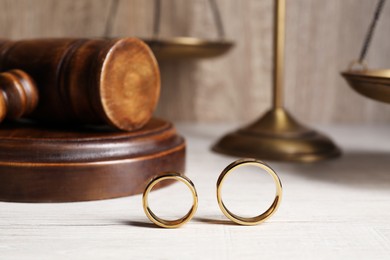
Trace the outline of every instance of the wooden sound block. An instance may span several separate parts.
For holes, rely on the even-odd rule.
[[[126,196],[141,193],[151,177],[162,173],[171,171],[183,173],[185,165],[185,140],[179,136],[171,123],[158,119],[152,119],[146,126],[139,130],[131,132],[120,132],[107,128],[81,128],[61,129],[29,123],[12,123],[0,125],[0,200],[4,201],[27,202],[69,202],[105,199]]]

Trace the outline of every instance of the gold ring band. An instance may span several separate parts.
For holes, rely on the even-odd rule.
[[[157,225],[161,227],[168,228],[175,228],[180,226],[188,222],[192,218],[195,213],[197,209],[198,203],[198,198],[196,190],[194,185],[191,180],[184,176],[177,173],[169,173],[164,175],[158,176],[151,180],[146,187],[143,196],[143,206],[145,213],[150,220]],[[174,220],[167,220],[157,217],[152,211],[149,207],[148,200],[148,196],[150,192],[156,184],[164,180],[168,180],[169,179],[173,179],[181,182],[185,184],[190,190],[193,196],[193,204],[191,208],[186,215],[181,218]]]
[[[222,172],[218,179],[217,184],[217,198],[219,206],[224,215],[234,222],[238,224],[245,225],[256,225],[263,222],[272,216],[280,205],[282,194],[282,185],[277,173],[266,164],[261,161],[254,159],[241,159],[232,163],[225,168]],[[263,213],[255,217],[251,217],[247,218],[239,216],[235,214],[228,210],[223,202],[221,193],[222,187],[223,182],[226,176],[230,174],[235,169],[245,165],[251,165],[256,166],[264,170],[273,177],[276,187],[276,193],[275,198],[271,206]]]

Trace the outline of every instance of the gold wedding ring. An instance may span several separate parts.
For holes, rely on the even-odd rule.
[[[148,185],[147,185],[143,194],[143,206],[145,213],[150,220],[157,225],[161,227],[168,228],[176,228],[188,222],[192,218],[195,213],[197,209],[198,203],[198,198],[196,190],[194,185],[191,180],[184,176],[177,173],[169,173],[164,175],[158,176],[151,180]],[[148,200],[148,195],[155,185],[164,180],[173,180],[171,179],[179,181],[185,184],[190,190],[193,196],[193,204],[191,208],[186,215],[181,218],[174,220],[167,220],[157,217],[152,211],[149,207]]]
[[[218,179],[217,184],[217,198],[219,206],[223,213],[227,217],[234,222],[238,224],[245,225],[256,225],[262,223],[273,215],[277,209],[281,201],[282,191],[282,185],[280,180],[276,172],[267,165],[261,161],[254,159],[241,159],[232,163],[225,168],[222,172]],[[274,200],[271,206],[263,213],[255,217],[250,217],[248,218],[239,216],[235,214],[228,210],[223,202],[222,197],[222,185],[225,178],[228,175],[237,168],[243,166],[249,166],[251,165],[258,167],[264,170],[271,175],[275,183],[276,187],[276,195]]]

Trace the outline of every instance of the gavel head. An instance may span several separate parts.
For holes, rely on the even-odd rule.
[[[125,38],[121,39],[43,39],[0,42],[0,71],[15,69],[21,69],[30,75],[36,83],[39,94],[39,103],[30,116],[36,119],[55,123],[108,124],[118,129],[125,130],[133,130],[141,127],[149,121],[157,104],[160,92],[160,75],[156,59],[147,45],[138,39],[132,38]],[[31,112],[29,103],[27,110]]]

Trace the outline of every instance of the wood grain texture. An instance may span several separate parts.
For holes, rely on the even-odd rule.
[[[132,132],[114,131],[107,127],[94,128],[78,127],[65,129],[26,123],[3,124],[0,130],[0,201],[47,202],[69,202],[104,199],[127,196],[142,193],[146,185],[151,178],[164,172],[170,171],[184,173],[185,161],[185,140],[178,135],[172,124],[166,121],[154,118],[141,129]]]
[[[59,123],[108,124],[118,129],[125,130],[132,130],[139,129],[150,120],[158,102],[160,90],[160,72],[154,55],[145,43],[136,38],[122,38],[110,40],[102,39],[54,38],[14,41],[0,41],[0,72],[12,69],[20,69],[26,72],[35,80],[39,93],[39,100],[37,108],[33,112],[30,117],[50,123]]]
[[[165,259],[355,259],[388,259],[390,254],[390,174],[390,143],[386,141],[390,127],[367,127],[352,125],[341,127],[330,126],[321,130],[331,134],[344,149],[344,156],[339,159],[317,164],[304,165],[268,162],[281,178],[284,191],[280,208],[269,220],[258,226],[234,226],[222,213],[218,207],[215,192],[215,185],[219,174],[234,158],[218,155],[208,150],[210,143],[217,138],[224,129],[234,129],[237,125],[188,124],[177,127],[188,139],[188,167],[187,176],[195,183],[199,197],[199,208],[192,221],[180,228],[167,230],[154,226],[143,213],[142,196],[91,202],[51,204],[0,203],[0,259],[7,259]],[[244,168],[242,175],[233,173],[225,182],[224,200],[232,211],[238,214],[258,213],[269,205],[267,199],[272,198],[273,183],[266,174],[259,174],[258,170],[251,172]],[[150,202],[154,211],[162,217],[176,217],[187,211],[191,196],[186,186],[175,183],[169,187],[151,193]],[[229,188],[236,188],[234,194]]]
[[[29,114],[34,111],[37,105],[39,98],[38,91],[35,83],[33,79],[26,73],[20,70],[9,70],[11,71],[1,72],[0,75],[0,122],[5,118],[13,119],[17,119],[21,117]]]
[[[370,20],[375,7],[375,1],[359,0],[331,0],[325,1],[303,0],[295,0],[287,2],[286,83],[286,106],[302,121],[315,123],[346,122],[368,123],[390,121],[390,106],[366,99],[349,88],[339,74],[351,60],[357,57]],[[227,0],[218,0],[225,25],[227,36],[237,42],[236,48],[224,57],[211,60],[179,62],[165,62],[161,64],[163,90],[157,114],[174,120],[211,121],[250,121],[256,118],[271,105],[272,39],[273,0],[247,0],[243,1]],[[111,1],[97,0],[63,1],[41,0],[0,0],[0,37],[22,38],[64,36],[83,37],[102,36]],[[162,6],[162,17],[161,36],[179,36],[188,35],[215,39],[217,34],[207,1],[203,0],[188,1],[164,0]],[[151,36],[152,30],[153,0],[120,0],[118,13],[113,22],[112,36]],[[386,4],[367,59],[372,68],[390,67],[389,31],[390,25],[390,5]]]

